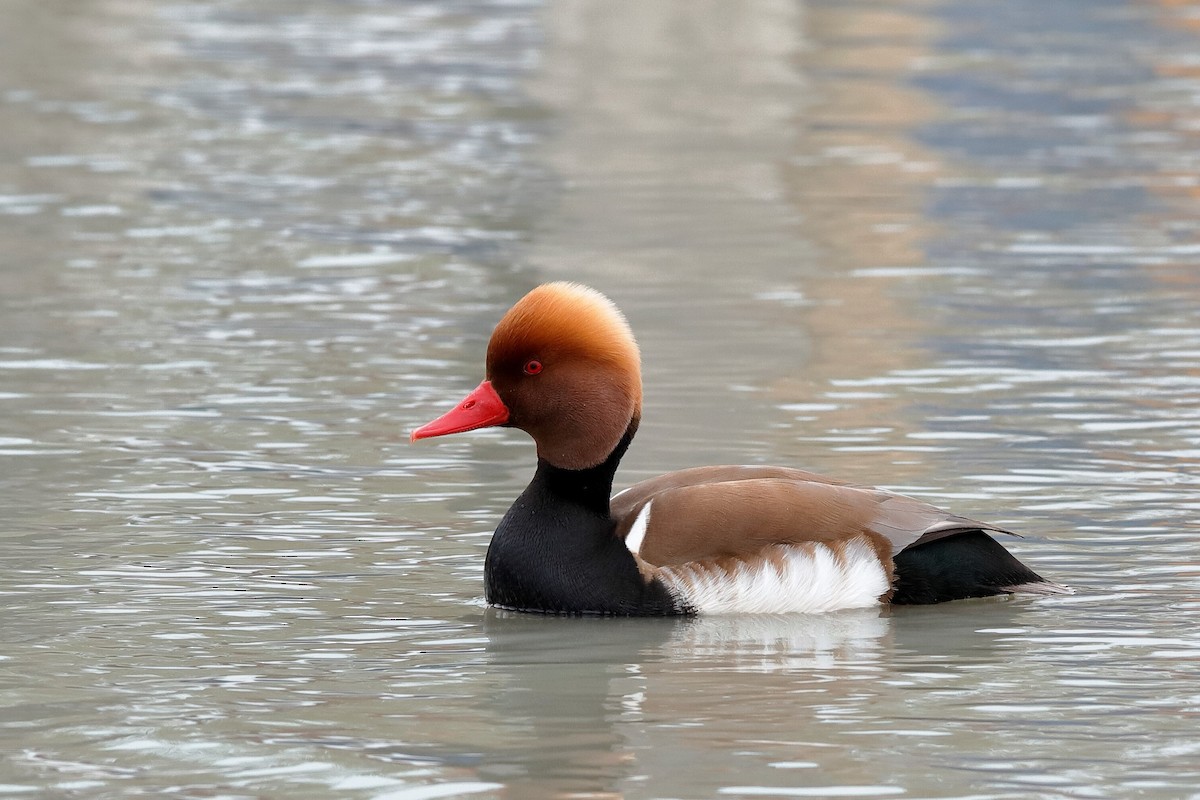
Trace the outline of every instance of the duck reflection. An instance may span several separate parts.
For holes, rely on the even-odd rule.
[[[855,762],[867,753],[846,757],[845,748],[866,741],[847,733],[876,731],[881,724],[873,710],[898,684],[970,690],[971,665],[1001,662],[1022,646],[1016,634],[1040,601],[989,599],[956,603],[953,608],[874,608],[819,615],[737,615],[690,619],[618,619],[545,617],[487,609],[482,622],[485,663],[496,691],[481,700],[490,714],[504,721],[505,741],[485,750],[474,771],[478,779],[503,785],[504,797],[605,797],[679,795],[691,788],[729,785],[742,761],[759,764],[754,781],[789,780],[789,771],[761,772],[761,761],[827,767]],[[853,784],[855,774],[839,777]]]
[[[936,662],[959,665],[978,660],[995,661],[1002,658],[1011,634],[1024,630],[1030,625],[1030,614],[1047,601],[1025,598],[996,597],[961,601],[941,607],[938,614],[932,607],[891,607],[885,610],[890,620],[890,670],[900,672]]]
[[[755,704],[820,683],[827,692],[838,692],[838,676],[851,671],[878,670],[888,647],[889,620],[880,609],[861,609],[825,615],[734,616],[691,619],[609,619],[544,617],[488,609],[484,618],[485,658],[501,690],[486,701],[511,731],[523,731],[483,760],[477,772],[480,779],[504,784],[507,797],[565,796],[618,797],[634,786],[687,787],[691,776],[711,769],[711,744],[704,735],[690,736],[715,716],[737,718],[745,709],[740,700]],[[804,728],[811,705],[771,702],[772,716],[756,705],[747,717],[747,726],[765,732]]]

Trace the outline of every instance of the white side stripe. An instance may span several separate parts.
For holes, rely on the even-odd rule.
[[[625,543],[630,552],[636,555],[640,552],[640,548],[643,541],[649,525],[652,501],[644,505],[635,520],[625,539]]]
[[[697,562],[659,568],[658,576],[678,598],[701,614],[823,612],[876,605],[889,588],[887,573],[867,539],[859,537],[846,543],[840,557],[824,544],[777,545],[766,556],[776,556],[775,564],[770,557],[741,563],[729,570],[713,563]]]

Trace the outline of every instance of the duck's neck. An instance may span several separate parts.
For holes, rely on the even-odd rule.
[[[577,470],[558,467],[539,457],[537,469],[531,487],[541,482],[546,490],[563,502],[574,504],[600,515],[607,519],[610,515],[610,499],[615,473],[632,440],[636,426],[632,424],[611,454],[601,463],[593,467]]]
[[[615,472],[637,429],[634,421],[609,457],[597,466],[579,470],[562,469],[540,459],[533,480],[503,518],[491,542],[485,563],[485,584],[488,603],[507,608],[550,613],[642,615],[681,613],[662,584],[645,581],[629,551],[615,534],[615,523],[610,514],[609,499]]]

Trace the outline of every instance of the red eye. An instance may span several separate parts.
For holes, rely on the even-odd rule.
[[[524,366],[523,371],[529,375],[538,375],[543,369],[543,364],[535,359],[527,362]]]

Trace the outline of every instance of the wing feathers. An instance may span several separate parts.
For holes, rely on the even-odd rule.
[[[726,556],[745,556],[776,544],[822,543],[832,544],[865,534],[877,543],[881,556],[892,555],[914,545],[973,530],[1012,533],[983,522],[951,514],[922,501],[878,489],[845,484],[804,471],[775,467],[705,467],[666,474],[628,488],[611,502],[619,537],[642,535],[636,550],[649,564],[663,566]],[[652,499],[654,512],[651,516],[646,508]]]

